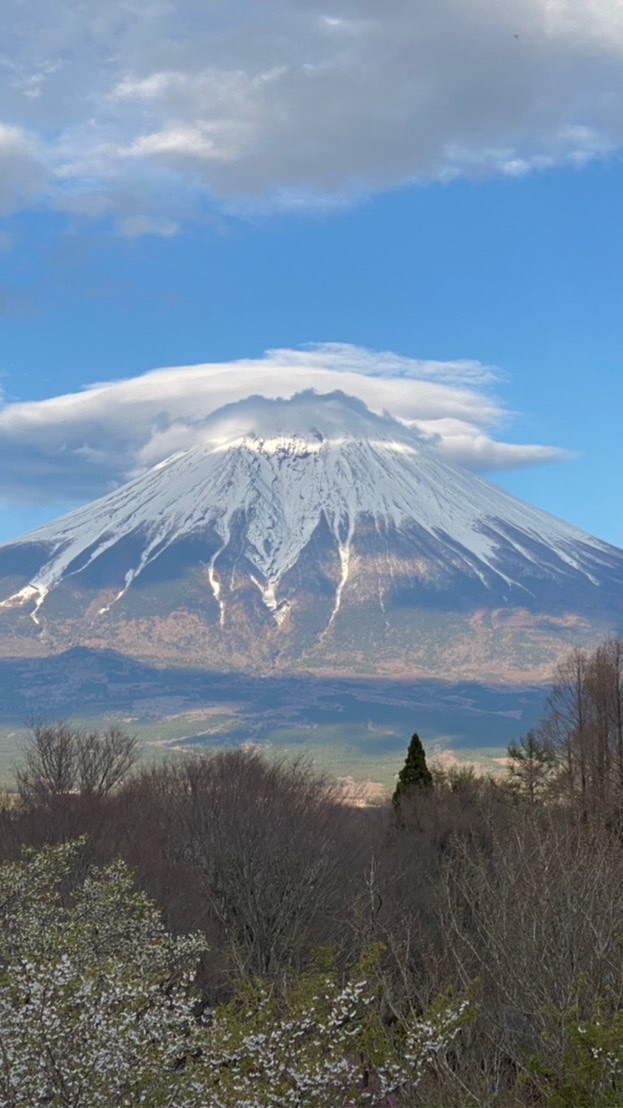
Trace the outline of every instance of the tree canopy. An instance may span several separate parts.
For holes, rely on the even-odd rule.
[[[468,1001],[443,998],[424,1015],[408,1014],[393,1031],[381,1020],[375,964],[380,950],[371,948],[346,977],[337,973],[330,960],[291,980],[285,993],[278,994],[268,982],[249,979],[229,1003],[206,1010],[196,986],[197,968],[208,947],[200,935],[173,937],[164,926],[155,905],[135,887],[128,867],[120,860],[100,868],[86,866],[82,841],[25,851],[21,861],[0,865],[0,1104],[20,1108],[51,1104],[52,1108],[128,1108],[144,1104],[154,1108],[255,1108],[379,1104],[395,1090],[413,1091],[437,1054],[449,1046],[468,1014]]]

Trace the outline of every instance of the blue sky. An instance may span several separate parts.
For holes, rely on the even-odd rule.
[[[113,422],[153,421],[153,388],[167,413],[171,378],[144,378],[133,392],[112,388],[87,410],[71,398],[94,383],[137,379],[157,368],[209,363],[239,379],[241,360],[251,361],[253,390],[275,377],[325,387],[324,370],[374,377],[376,362],[367,352],[391,351],[405,363],[378,361],[378,376],[403,380],[391,401],[400,416],[403,401],[449,453],[516,494],[622,547],[623,273],[621,118],[623,19],[613,3],[563,4],[559,25],[544,0],[490,6],[489,0],[445,0],[435,6],[394,2],[383,25],[376,25],[368,0],[337,5],[339,16],[312,2],[267,5],[265,42],[244,0],[211,11],[189,0],[180,3],[184,24],[172,46],[166,5],[112,1],[103,17],[95,6],[60,0],[58,26],[20,23],[17,0],[7,0],[14,10],[15,43],[0,63],[0,380],[4,395],[0,415],[0,540],[5,540],[132,473],[147,455],[146,438],[115,440],[115,466],[104,455]],[[473,413],[460,429],[443,422],[462,390],[470,394]],[[262,358],[265,351],[343,344],[298,363],[295,357]],[[94,477],[82,486],[73,472],[81,467]],[[422,92],[417,60],[430,67]],[[188,410],[195,410],[197,398],[188,384]],[[503,456],[494,443],[518,446]],[[318,41],[308,35],[311,12]]]

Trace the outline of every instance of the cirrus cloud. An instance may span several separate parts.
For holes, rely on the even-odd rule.
[[[79,392],[28,403],[6,403],[0,410],[0,496],[5,502],[62,503],[96,497],[170,456],[203,441],[205,420],[218,408],[251,395],[286,398],[310,387],[323,394],[337,389],[363,400],[373,411],[388,412],[414,428],[445,457],[476,470],[501,470],[560,459],[566,452],[547,445],[510,443],[498,437],[510,417],[491,388],[498,376],[492,368],[471,360],[444,362],[420,360],[333,342],[298,350],[270,350],[261,358],[159,369],[128,379],[92,385]]]
[[[36,144],[41,153],[40,171],[50,175],[53,204],[76,211],[77,197],[106,194],[113,210],[116,193],[141,199],[144,233],[170,233],[169,197],[187,195],[191,212],[200,196],[226,209],[314,206],[414,182],[500,174],[514,177],[558,165],[581,165],[619,149],[623,141],[623,7],[618,0],[388,0],[342,0],[333,6],[322,0],[231,0],[227,5],[165,0],[59,0],[53,5],[3,0],[3,52],[0,56],[0,160],[4,133]],[[27,204],[35,193],[17,184],[9,202]]]

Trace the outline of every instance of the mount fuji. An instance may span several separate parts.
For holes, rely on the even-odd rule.
[[[163,665],[261,673],[371,674],[379,676],[524,681],[542,678],[565,649],[623,629],[623,552],[521,501],[446,460],[411,427],[338,391],[322,396],[310,391],[282,401],[253,397],[227,406],[192,427],[192,444],[107,495],[0,548],[0,649],[6,658],[56,654],[73,647],[105,649]]]

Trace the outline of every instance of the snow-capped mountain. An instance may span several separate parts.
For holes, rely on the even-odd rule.
[[[563,645],[623,627],[623,552],[525,504],[438,456],[414,431],[388,415],[375,415],[361,402],[338,392],[321,396],[310,391],[280,402],[256,397],[225,407],[197,425],[194,444],[99,500],[0,548],[0,626],[3,653],[50,652],[76,645],[107,646],[133,655],[207,667],[384,672],[499,677],[534,675],[553,660]]]

